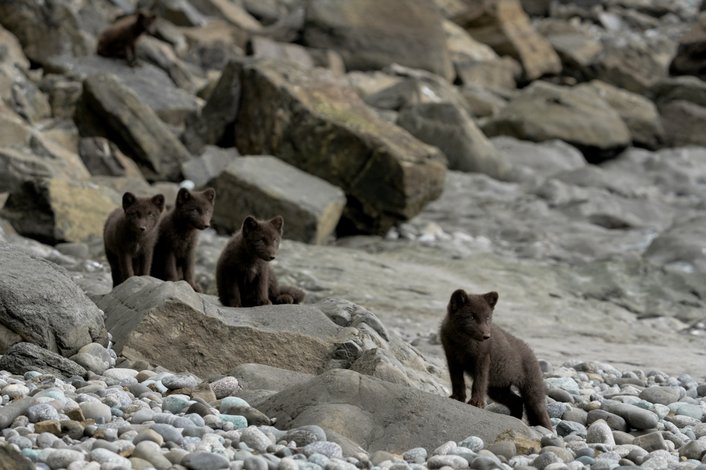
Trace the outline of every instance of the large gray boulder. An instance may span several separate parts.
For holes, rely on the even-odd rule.
[[[595,92],[609,104],[621,117],[630,131],[634,145],[652,149],[660,147],[665,141],[665,132],[657,108],[653,102],[642,96],[619,88],[599,80],[595,80],[586,84],[580,85],[577,89],[587,88]]]
[[[475,14],[470,15],[461,22],[462,26],[477,40],[490,46],[501,56],[508,55],[518,60],[523,68],[525,79],[532,80],[547,74],[558,74],[561,70],[561,60],[548,41],[536,31],[532,25],[519,0],[485,0],[477,3],[483,6],[476,9]]]
[[[79,21],[79,14],[75,4],[61,0],[49,0],[42,2],[37,2],[33,0],[0,1],[0,23],[18,38],[28,58],[34,62],[43,64],[53,57],[63,55],[73,55],[78,56],[90,54],[94,49],[94,39],[81,28]]]
[[[407,385],[437,393],[447,393],[440,382],[440,371],[429,363],[412,347],[397,337],[389,337],[384,327],[373,314],[349,302],[333,300],[315,305],[274,305],[249,308],[224,308],[213,297],[196,294],[185,282],[165,282],[149,277],[134,276],[108,293],[96,298],[97,305],[106,312],[106,326],[114,338],[116,351],[131,360],[144,360],[177,371],[188,371],[203,377],[232,373],[233,368],[241,364],[256,363],[298,372],[316,374],[331,368],[350,368],[367,350],[380,349],[382,355],[395,358]],[[378,367],[368,367],[367,372],[385,379],[384,363]]]
[[[509,102],[499,115],[484,125],[483,129],[488,136],[507,135],[520,139],[538,142],[556,139],[562,140],[580,149],[589,161],[596,162],[610,158],[629,145],[631,141],[630,131],[618,113],[595,92],[590,89],[562,87],[545,82],[534,82]]]
[[[4,206],[0,212],[13,226],[19,234],[48,243],[88,241],[92,239],[101,239],[105,220],[112,211],[121,205],[121,195],[110,188],[84,180],[73,180],[66,177],[58,177],[25,181],[10,193]]]
[[[660,265],[693,272],[706,273],[706,254],[703,249],[703,241],[706,234],[706,217],[701,215],[676,223],[658,236],[652,241],[645,252],[644,256],[651,261]]]
[[[68,356],[75,354],[83,345],[94,342],[107,343],[107,336],[102,313],[71,279],[65,271],[52,263],[27,254],[20,249],[0,242],[0,263],[3,273],[0,279],[0,351],[5,352],[10,345],[19,342],[31,342],[52,352]]]
[[[36,371],[47,374],[69,378],[73,376],[84,376],[88,373],[81,365],[56,353],[43,348],[35,344],[26,342],[20,342],[12,345],[0,358],[0,370],[4,370],[18,375],[22,375],[29,371]]]
[[[420,211],[426,204],[440,195],[446,170],[444,159],[438,150],[419,141],[405,131],[382,119],[363,103],[355,91],[323,68],[306,71],[283,64],[262,62],[245,65],[241,74],[242,93],[235,131],[237,148],[243,153],[276,155],[287,162],[311,174],[318,176],[343,189],[349,199],[342,222],[347,232],[385,233],[393,224],[409,219]]]
[[[346,201],[343,191],[324,180],[308,174],[272,156],[250,156],[235,159],[211,184],[216,190],[219,201],[214,210],[214,226],[231,234],[239,229],[243,221],[249,214],[261,219],[282,215],[285,221],[285,237],[310,243],[322,243],[332,234],[338,223]]]
[[[460,441],[472,434],[478,436],[485,442],[493,442],[499,434],[509,431],[529,435],[530,431],[527,426],[515,418],[486,411],[446,397],[391,383],[347,370],[333,370],[286,389],[257,404],[259,410],[277,420],[277,425],[287,429],[308,425],[318,425],[326,431],[328,437],[339,435],[359,444],[369,452],[380,450],[396,453],[402,453],[414,447],[423,447],[430,451],[448,441]]]
[[[148,105],[143,102],[132,90],[113,75],[99,73],[84,80],[82,97],[76,111],[75,119],[83,136],[101,136],[110,137],[125,153],[134,158],[146,176],[155,179],[179,180],[181,173],[180,164],[192,157],[188,151]]]
[[[380,69],[391,63],[427,70],[451,80],[453,71],[449,57],[441,16],[431,3],[424,0],[349,0],[343,1],[315,0],[308,3],[303,34],[303,43],[313,48],[332,49],[341,54],[348,70],[360,70]]]
[[[430,103],[405,108],[400,113],[397,119],[397,124],[425,143],[436,146],[447,156],[449,169],[461,171],[480,172],[501,180],[507,178],[510,169],[509,165],[497,151],[493,145],[463,109],[450,103]]]

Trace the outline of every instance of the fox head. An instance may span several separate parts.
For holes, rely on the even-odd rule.
[[[480,295],[467,293],[461,289],[457,289],[451,296],[447,309],[447,314],[457,329],[475,340],[484,341],[491,338],[491,328],[493,311],[498,299],[498,293],[493,291]]]
[[[147,233],[154,229],[159,222],[162,213],[164,209],[165,199],[161,193],[154,196],[145,198],[137,198],[132,192],[127,192],[123,194],[122,205],[128,225],[134,233]]]
[[[241,230],[243,238],[252,252],[258,257],[266,261],[274,260],[278,250],[283,231],[283,219],[280,215],[269,220],[261,221],[256,219],[252,216],[248,216],[244,219]]]
[[[210,188],[200,192],[195,191],[191,192],[185,188],[181,188],[177,195],[175,206],[175,210],[179,218],[192,227],[201,230],[208,228],[211,222],[216,194],[214,189]]]

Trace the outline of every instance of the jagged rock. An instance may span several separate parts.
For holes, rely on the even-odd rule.
[[[83,136],[108,135],[125,153],[134,158],[148,177],[163,179],[178,180],[181,173],[180,164],[190,158],[190,154],[159,118],[150,107],[143,103],[139,97],[112,75],[101,74],[89,77],[84,81],[83,92],[76,114],[76,120]]]
[[[3,443],[0,447],[0,470],[33,470],[35,467],[31,460],[23,455],[9,443]]]
[[[697,21],[694,22],[690,30],[685,33],[679,40],[678,48],[669,66],[669,73],[673,75],[692,75],[702,79],[706,78],[706,63],[704,60],[704,53],[706,50],[706,12],[702,11],[699,15]]]
[[[239,156],[237,149],[233,148],[225,149],[214,146],[207,146],[199,157],[194,158],[182,164],[182,171],[184,178],[193,182],[197,188],[205,186],[208,182],[217,177]],[[221,199],[219,194],[219,200]]]
[[[32,61],[43,65],[50,59],[61,55],[78,56],[87,55],[93,53],[95,41],[80,28],[78,13],[74,4],[65,2],[61,0],[48,0],[44,2],[37,2],[33,0],[18,0],[14,1],[0,2],[0,23],[18,38],[24,50],[25,55]]]
[[[628,91],[642,95],[645,95],[656,82],[667,76],[667,65],[662,62],[660,54],[650,49],[644,50],[634,47],[620,47],[611,45],[606,47],[595,66],[596,72],[596,78]]]
[[[261,24],[245,9],[240,4],[227,0],[191,0],[191,4],[195,6],[200,12],[206,15],[222,19],[234,25],[249,31],[258,31],[262,29]]]
[[[498,114],[502,108],[506,106],[508,97],[502,96],[484,87],[480,87],[471,85],[465,85],[460,88],[460,92],[465,102],[465,108],[472,117],[477,118],[491,117]]]
[[[245,48],[250,36],[247,32],[224,20],[212,19],[206,25],[199,27],[183,28],[182,31],[188,45],[187,52],[181,55],[188,61],[197,64],[205,70],[223,70],[230,61],[243,57]]]
[[[516,79],[521,75],[522,70],[519,64],[513,59],[509,57],[505,57],[489,61],[469,61],[459,62],[455,64],[458,78],[464,85],[472,85],[485,87],[493,89],[516,89]]]
[[[706,124],[706,107],[698,105],[688,101],[680,100],[674,100],[660,106],[662,122],[665,130],[667,145],[674,147],[678,147],[691,145],[706,146],[706,134],[703,133],[703,129]]]
[[[487,411],[438,395],[427,393],[413,388],[387,382],[347,370],[332,370],[313,378],[307,382],[292,386],[258,403],[258,409],[273,418],[277,418],[277,425],[287,430],[307,425],[317,425],[325,429],[328,439],[340,435],[361,445],[370,453],[379,450],[400,453],[414,447],[433,449],[448,441],[460,441],[469,435],[469,427],[475,429],[473,433],[486,442],[493,442],[499,434],[509,431],[530,435],[529,429],[519,420]]]
[[[355,92],[330,73],[321,69],[302,71],[294,67],[265,62],[245,65],[241,74],[242,93],[235,129],[237,147],[244,153],[274,155],[343,189],[349,199],[339,231],[354,232],[383,233],[395,223],[410,218],[440,194],[445,168],[443,158],[437,150],[420,142],[403,130],[382,120],[363,103]]]
[[[37,371],[48,374],[62,376],[68,378],[75,376],[84,376],[88,373],[84,368],[75,362],[60,355],[35,344],[26,342],[18,342],[9,347],[0,358],[0,370],[5,370],[15,374],[22,375],[29,371]]]
[[[587,84],[578,86],[577,90],[586,87],[591,89],[607,102],[621,117],[631,133],[633,144],[637,146],[653,149],[660,147],[665,139],[665,132],[657,109],[653,102],[644,97],[615,87],[599,80],[595,80]]]
[[[279,43],[266,37],[258,36],[254,36],[250,42],[251,55],[257,59],[269,59],[279,61],[287,61],[305,69],[310,69],[316,66],[314,59],[306,48],[297,44]]]
[[[425,0],[388,0],[384,2],[373,0],[348,0],[344,2],[332,2],[325,0],[315,0],[307,3],[306,18],[303,33],[303,44],[315,48],[332,49],[340,53],[348,69],[359,70],[380,69],[391,63],[427,70],[451,80],[453,74],[442,23],[442,18],[436,9]]]
[[[93,342],[105,342],[107,338],[102,312],[90,301],[76,284],[72,281],[64,270],[52,263],[27,254],[19,248],[0,243],[0,263],[3,267],[3,276],[0,276],[0,323],[1,351],[6,350],[11,344],[22,341],[32,342],[55,353],[70,355],[76,352],[84,345]]]
[[[449,103],[430,103],[406,108],[401,111],[397,120],[397,124],[425,143],[436,146],[447,156],[449,169],[453,170],[479,172],[487,174],[497,179],[506,179],[511,168],[464,110]]]
[[[215,188],[218,195],[218,203],[214,209],[213,222],[216,227],[229,233],[239,230],[244,219],[249,215],[262,219],[268,219],[277,215],[283,215],[285,222],[285,237],[291,239],[312,243],[322,243],[332,234],[337,225],[346,202],[344,193],[338,188],[321,179],[306,173],[274,157],[268,156],[249,156],[236,159],[214,180],[210,184]]]
[[[82,86],[80,81],[68,78],[62,75],[49,73],[44,76],[39,84],[40,89],[47,94],[52,116],[58,119],[71,119],[75,112],[76,104],[81,96]]]
[[[232,140],[231,129],[238,113],[241,91],[240,74],[242,67],[241,61],[230,61],[225,67],[204,106],[198,115],[192,117],[188,122],[182,140],[190,151],[198,154],[207,145],[213,145],[222,143],[227,144],[226,140]]]
[[[679,77],[667,78],[659,81],[651,88],[650,94],[658,107],[662,107],[668,103],[674,101],[686,101],[696,105],[706,107],[706,82],[698,78],[690,76],[681,76]]]
[[[25,181],[52,177],[52,172],[49,162],[44,161],[28,151],[7,147],[0,147],[0,192],[11,192],[19,189]],[[4,127],[5,131],[21,130],[22,127],[10,124]],[[21,132],[17,132],[13,138],[21,138]],[[0,119],[0,124],[5,124],[7,121]]]
[[[13,112],[9,110],[2,110],[0,113],[0,148],[5,147],[9,147],[20,148],[29,146],[31,134],[32,135],[30,126],[17,115]]]
[[[183,126],[184,120],[196,112],[200,104],[193,96],[203,84],[204,78],[194,72],[193,66],[183,61],[177,54],[177,46],[155,38],[148,36],[141,39],[137,46],[137,56],[145,64],[151,64],[164,71],[170,80],[178,88],[174,89],[171,83],[164,88],[170,92],[165,94],[163,89],[155,92],[157,96],[150,96],[150,103],[164,121],[179,127]]]
[[[153,11],[161,18],[163,18],[178,26],[183,26],[187,27],[200,26],[206,23],[205,18],[194,8],[188,0],[158,0],[153,3]]]
[[[454,22],[448,20],[444,20],[443,25],[447,40],[447,46],[451,58],[454,63],[470,61],[472,62],[493,61],[499,59],[499,56],[487,45],[476,40],[465,30]]]
[[[631,138],[629,130],[617,112],[608,105],[597,93],[585,88],[581,89],[562,87],[543,82],[534,82],[508,103],[498,116],[490,120],[483,128],[488,136],[505,135],[536,142],[555,139],[560,139],[580,149],[588,160],[595,162],[610,158],[629,145]],[[536,116],[544,116],[541,120]]]
[[[350,366],[367,349],[380,348],[397,359],[404,367],[403,371],[415,387],[444,393],[438,379],[439,371],[425,361],[415,349],[398,339],[385,340],[374,330],[375,317],[341,326],[330,320],[317,305],[274,305],[249,308],[223,308],[214,298],[198,296],[185,282],[163,282],[153,278],[133,276],[106,295],[96,297],[97,305],[106,312],[106,325],[113,337],[116,352],[132,360],[142,360],[161,365],[167,369],[188,371],[202,377],[224,374],[233,375],[233,368],[241,364],[257,363],[298,372],[316,374],[333,367]]]
[[[79,140],[79,155],[92,176],[126,176],[134,178],[141,178],[142,176],[136,164],[122,153],[112,142],[102,137],[86,137]]]
[[[538,31],[544,35],[558,54],[562,62],[562,74],[571,76],[582,81],[591,77],[596,74],[591,68],[598,60],[603,50],[601,43],[586,33],[567,21],[547,19],[538,25]]]
[[[89,181],[73,180],[57,177],[32,181],[26,181],[10,194],[2,211],[3,217],[10,221],[17,232],[25,236],[49,243],[73,241],[86,241],[92,238],[101,238],[104,222],[110,212],[120,205],[120,195],[107,188],[97,186]]]
[[[483,0],[483,11],[478,11],[476,15],[465,19],[461,24],[475,39],[490,46],[500,55],[509,55],[519,61],[522,66],[526,80],[532,80],[546,74],[558,74],[561,70],[561,62],[558,56],[547,40],[535,31],[521,5],[519,0]]]
[[[53,60],[45,67],[47,71],[60,74],[85,83],[86,79],[99,75],[110,76],[121,85],[121,89],[128,89],[137,96],[142,104],[152,110],[165,123],[178,128],[183,127],[188,119],[197,113],[199,102],[192,94],[175,86],[173,81],[165,71],[151,64],[141,62],[139,67],[130,67],[124,60],[120,60],[101,57],[95,56],[69,59],[65,58]]]
[[[3,45],[3,51],[0,55],[0,65],[4,66],[8,65],[17,67],[22,70],[27,70],[31,67],[29,61],[25,55],[19,41],[15,35],[0,25],[0,41]]]

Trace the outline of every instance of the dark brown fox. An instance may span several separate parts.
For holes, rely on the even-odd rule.
[[[471,398],[468,403],[481,408],[485,406],[486,396],[508,407],[512,416],[522,420],[523,405],[530,425],[540,425],[551,430],[551,423],[546,408],[546,393],[539,365],[533,352],[526,343],[492,323],[492,314],[498,299],[497,291],[480,295],[470,294],[460,289],[452,294],[447,309],[447,314],[441,325],[440,336],[447,360],[452,386],[451,398],[466,402],[465,371],[472,379]],[[513,384],[519,389],[520,396],[512,391]]]
[[[171,281],[186,280],[196,292],[202,292],[194,277],[194,260],[199,231],[209,228],[213,211],[216,193],[214,189],[210,188],[200,192],[191,192],[187,189],[181,187],[176,198],[175,207],[166,213],[160,222],[158,230],[158,239],[154,249],[151,271],[151,276],[164,280]]]
[[[117,209],[110,214],[104,226],[104,248],[107,259],[111,267],[111,271],[114,287],[133,275],[149,275],[152,261],[153,251],[158,232],[157,227],[164,208],[165,200],[162,194],[146,198],[138,198],[130,192],[125,192],[122,199],[122,209]]]
[[[278,216],[266,221],[260,221],[249,215],[244,220],[241,228],[231,239],[222,252],[217,263],[216,278],[219,299],[224,306],[235,307],[248,307],[271,304],[299,304],[305,296],[303,291],[295,287],[278,285],[275,275],[269,263],[277,254],[283,230],[283,218]]]
[[[104,30],[99,36],[97,48],[97,53],[102,56],[106,57],[125,58],[130,66],[137,65],[136,44],[141,35],[149,30],[157,16],[151,13],[139,12],[118,19]]]

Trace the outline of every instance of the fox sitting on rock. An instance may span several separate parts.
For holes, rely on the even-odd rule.
[[[136,43],[142,34],[149,31],[156,18],[155,14],[143,12],[137,12],[118,19],[104,30],[100,35],[98,39],[97,54],[106,57],[125,58],[130,66],[137,66]]]
[[[103,233],[105,254],[110,265],[114,288],[132,275],[149,275],[152,262],[153,252],[158,233],[157,229],[165,204],[165,197],[161,194],[140,199],[130,192],[125,192],[122,199],[122,208],[115,209],[106,220]]]
[[[492,323],[493,311],[498,299],[498,292],[490,292],[480,295],[470,294],[461,289],[454,291],[447,307],[447,313],[440,329],[440,337],[447,360],[452,388],[451,398],[466,402],[465,372],[473,379],[469,404],[481,408],[485,406],[486,396],[508,407],[512,416],[522,420],[523,405],[530,425],[540,425],[550,430],[552,426],[546,407],[546,394],[541,371],[535,355],[526,343]],[[518,387],[520,395],[511,390],[512,386]]]
[[[211,222],[216,194],[214,189],[209,188],[199,192],[181,188],[177,195],[174,207],[162,217],[158,229],[158,238],[155,246],[151,269],[151,276],[164,280],[171,281],[185,280],[197,292],[202,292],[194,277],[195,251],[199,232],[209,227]]]
[[[233,307],[248,307],[272,304],[298,304],[304,299],[304,291],[290,286],[280,286],[269,263],[276,256],[283,232],[284,219],[279,215],[269,220],[258,220],[248,215],[244,220],[240,230],[232,237],[223,250],[217,263],[216,278],[219,299],[224,306]]]

